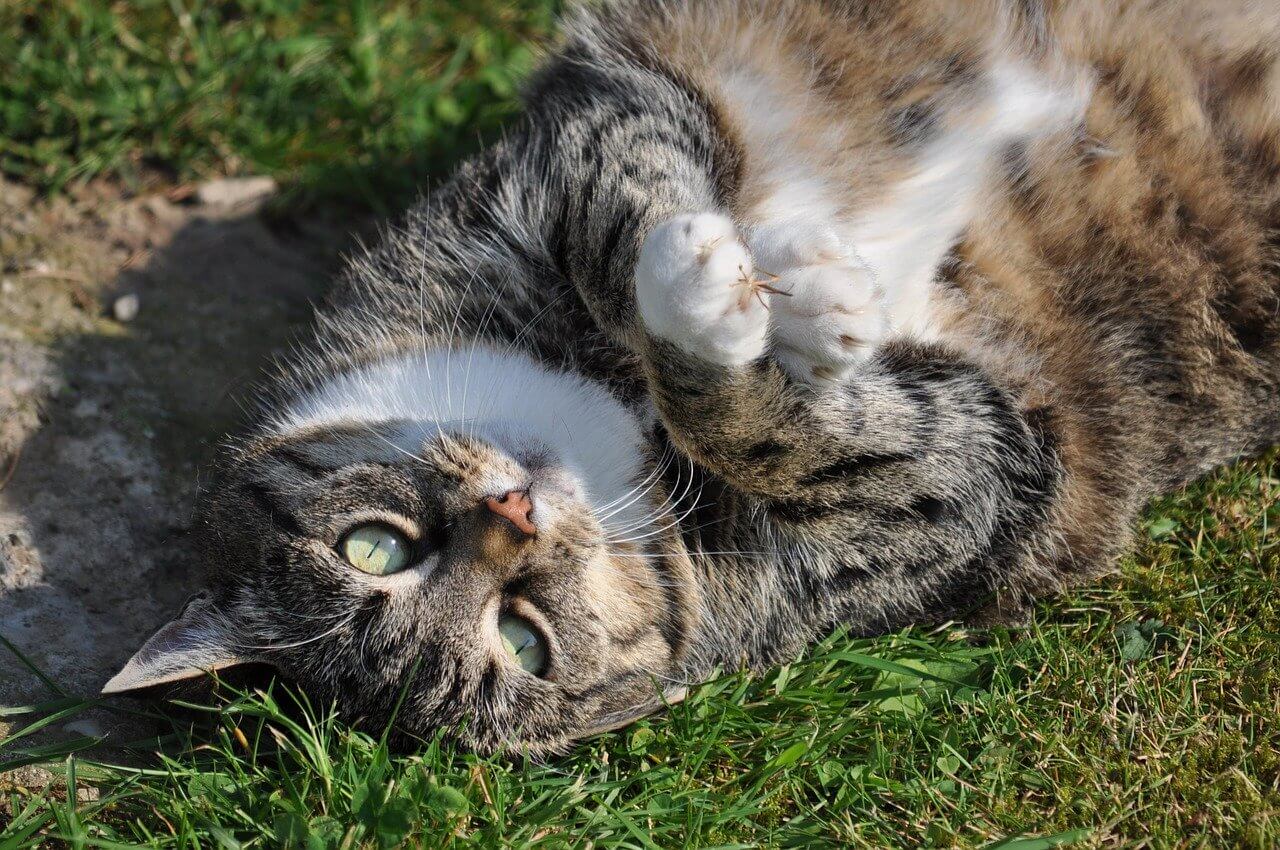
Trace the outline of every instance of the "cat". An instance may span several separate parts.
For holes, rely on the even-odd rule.
[[[1266,4],[1076,0],[714,0],[682,3],[635,0],[578,9],[524,91],[525,118],[350,262],[307,342],[263,392],[262,414],[226,448],[199,506],[197,529],[210,582],[105,685],[105,694],[143,688],[247,662],[262,663],[373,728],[390,719],[408,740],[444,731],[467,748],[547,754],[661,708],[719,669],[770,666],[838,627],[869,636],[921,623],[1017,621],[1032,601],[1110,570],[1146,500],[1280,439],[1280,11]]]

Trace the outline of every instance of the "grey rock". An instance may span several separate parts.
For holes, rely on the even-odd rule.
[[[140,307],[140,300],[138,295],[134,293],[129,293],[116,298],[112,305],[112,314],[117,321],[124,323],[130,322],[137,317]]]
[[[278,188],[275,180],[269,177],[259,176],[255,177],[229,178],[215,180],[202,184],[196,191],[196,199],[201,205],[229,208],[239,208],[260,204],[275,193]]]

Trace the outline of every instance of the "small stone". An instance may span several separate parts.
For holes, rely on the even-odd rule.
[[[138,294],[130,293],[116,298],[112,305],[112,312],[115,319],[120,322],[125,323],[129,322],[137,317],[140,307],[140,300]]]
[[[9,278],[0,279],[0,293],[7,294],[5,295],[11,294],[16,291],[16,286],[13,280]]]
[[[273,178],[262,176],[257,177],[229,178],[214,180],[203,184],[196,189],[196,198],[199,203],[210,206],[229,207],[239,207],[259,203],[277,192],[277,184]]]
[[[101,725],[97,720],[85,718],[67,724],[62,728],[69,733],[89,737],[100,738],[105,737],[105,732]]]

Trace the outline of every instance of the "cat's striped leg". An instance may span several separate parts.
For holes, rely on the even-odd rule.
[[[1051,482],[1058,477],[1058,460],[1041,449],[1046,439],[1019,411],[1016,399],[992,383],[982,369],[940,346],[899,340],[879,344],[838,382],[800,380],[768,353],[766,336],[772,318],[759,296],[787,297],[758,289],[761,277],[734,238],[731,223],[719,215],[680,217],[654,231],[642,250],[636,276],[638,309],[648,332],[643,358],[650,394],[674,442],[688,455],[744,492],[773,501],[777,518],[801,521],[849,512],[854,507],[887,515],[936,514],[932,506],[953,504],[959,495],[983,513],[994,511],[1025,481]]]
[[[803,360],[817,346],[815,333],[804,347],[787,348],[787,360],[795,369],[782,370],[768,352],[771,318],[767,299],[789,297],[758,274],[730,219],[718,213],[679,215],[656,227],[644,242],[636,269],[636,303],[649,340],[645,355],[653,399],[677,443],[686,453],[753,494],[791,495],[804,488],[803,482],[844,452],[827,445],[849,421],[844,396],[810,389],[802,382],[812,378],[813,365]],[[881,442],[901,429],[900,423],[880,434]],[[784,331],[802,334],[804,329],[788,326]]]

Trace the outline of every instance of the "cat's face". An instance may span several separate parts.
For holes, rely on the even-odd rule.
[[[236,452],[202,506],[201,531],[216,584],[211,593],[153,639],[169,645],[143,649],[131,664],[148,664],[196,643],[223,643],[224,658],[185,656],[188,671],[249,660],[266,661],[319,700],[334,700],[345,715],[378,729],[402,696],[396,728],[422,737],[445,727],[474,749],[554,750],[585,734],[623,724],[681,695],[672,677],[697,613],[688,561],[672,538],[674,522],[662,508],[666,494],[643,465],[634,486],[615,494],[592,493],[571,459],[534,437],[491,439],[466,429],[397,421],[330,426],[256,440]],[[180,675],[151,675],[152,682]]]

